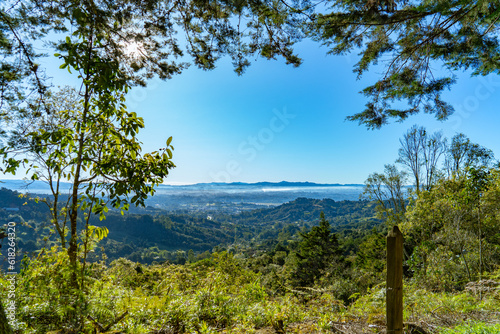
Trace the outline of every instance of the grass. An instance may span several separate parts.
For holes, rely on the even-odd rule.
[[[447,329],[443,329],[440,333],[447,334],[495,334],[500,333],[500,324],[491,324],[480,322],[476,323],[462,324],[453,328]]]

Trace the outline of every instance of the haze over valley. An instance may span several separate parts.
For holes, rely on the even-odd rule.
[[[288,182],[284,181],[277,183],[270,182],[248,183],[205,183],[189,185],[161,185],[156,188],[155,195],[150,197],[146,202],[147,206],[162,210],[180,212],[215,212],[232,214],[242,211],[276,206],[300,198],[323,199],[330,199],[338,201],[348,200],[355,201],[359,200],[364,186],[360,184],[321,184],[306,182]],[[47,184],[40,181],[28,183],[21,180],[2,180],[0,186],[7,189],[35,194],[49,194],[50,190]],[[70,184],[62,184],[62,194],[68,191]]]

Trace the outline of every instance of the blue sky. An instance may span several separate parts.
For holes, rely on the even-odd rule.
[[[128,95],[129,110],[136,112],[145,119],[145,128],[139,135],[145,151],[152,151],[163,146],[168,136],[173,136],[174,154],[173,161],[177,166],[164,183],[173,184],[211,182],[306,181],[322,183],[363,183],[370,173],[382,171],[384,164],[393,163],[397,156],[400,138],[414,124],[424,125],[429,131],[441,130],[450,139],[456,132],[463,132],[473,141],[491,149],[500,158],[499,123],[500,77],[470,78],[467,73],[459,73],[459,81],[445,97],[459,110],[445,122],[436,121],[434,116],[424,114],[412,117],[403,123],[392,123],[379,130],[370,130],[353,122],[345,121],[346,116],[362,111],[366,100],[358,91],[372,83],[377,70],[358,81],[352,70],[358,56],[327,56],[325,48],[311,42],[302,42],[296,50],[305,62],[298,68],[287,65],[282,60],[270,61],[257,58],[243,76],[236,76],[229,59],[222,59],[215,70],[206,72],[193,67],[167,81],[152,80],[147,88],[134,88]],[[54,84],[59,85],[71,81],[63,70],[50,70],[49,74],[54,77]]]
[[[445,122],[436,121],[432,115],[417,115],[402,123],[392,123],[379,130],[368,130],[354,122],[345,121],[345,117],[362,110],[366,101],[359,91],[371,82],[376,73],[357,81],[352,69],[358,56],[326,56],[326,49],[307,41],[299,46],[298,51],[305,61],[298,69],[288,66],[282,60],[272,61],[257,59],[243,76],[237,77],[228,59],[220,61],[216,70],[205,72],[194,67],[166,82],[153,81],[149,87],[135,89],[129,95],[129,108],[137,112],[145,119],[146,129],[140,136],[146,150],[153,150],[169,136],[173,136],[175,168],[166,183],[289,181],[308,181],[322,183],[363,183],[370,173],[383,170],[384,164],[391,163],[397,158],[399,139],[414,124],[424,125],[430,131],[441,130],[450,139],[456,132],[463,132],[473,141],[485,146],[500,154],[497,105],[500,101],[500,78],[471,78],[466,74],[459,74],[460,80],[446,96],[457,109],[457,113]]]

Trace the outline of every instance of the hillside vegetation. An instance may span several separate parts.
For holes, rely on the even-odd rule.
[[[302,229],[310,227],[318,221],[320,212],[324,212],[332,225],[332,230],[353,236],[350,232],[357,231],[366,231],[355,234],[358,238],[364,235],[367,231],[381,223],[375,217],[375,203],[363,201],[347,201],[319,200],[300,198],[294,201],[269,209],[261,209],[234,215],[214,214],[208,218],[198,213],[188,214],[178,214],[156,209],[134,209],[136,213],[123,215],[115,211],[110,211],[102,222],[96,216],[91,219],[93,225],[106,227],[109,231],[106,239],[102,240],[94,253],[102,254],[101,248],[105,249],[106,256],[111,260],[123,257],[138,262],[147,263],[168,261],[172,263],[184,263],[190,250],[199,256],[205,252],[237,245],[247,245],[251,243],[271,242],[284,232],[292,236]],[[49,210],[40,199],[38,205],[34,199],[6,189],[0,189],[0,223],[5,224],[11,220],[22,222],[24,226],[19,227],[18,242],[20,253],[29,255],[43,247],[50,247],[57,244],[54,231],[49,223]],[[5,208],[14,208],[19,211],[6,211]]]

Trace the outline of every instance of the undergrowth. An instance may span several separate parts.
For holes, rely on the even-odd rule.
[[[192,264],[180,265],[167,264],[146,266],[123,259],[116,260],[109,264],[95,263],[87,269],[85,290],[79,310],[85,314],[85,325],[81,332],[92,334],[98,323],[111,329],[128,333],[246,333],[258,333],[264,328],[275,333],[329,333],[357,324],[357,333],[380,330],[385,322],[385,286],[381,284],[374,286],[364,293],[352,295],[348,305],[335,296],[336,288],[311,289],[309,297],[292,291],[281,295],[271,295],[265,288],[262,275],[246,269],[240,261],[232,255],[224,252],[215,254],[209,259]],[[500,294],[498,289],[478,296],[466,291],[456,293],[432,292],[410,282],[404,285],[404,323],[417,325],[430,333],[500,333],[500,324],[490,324],[495,319],[500,322]],[[42,258],[25,265],[22,273],[18,275],[17,294],[17,333],[41,333],[64,329],[65,316],[70,305],[62,293],[64,277],[56,275],[57,266],[64,266],[64,259],[55,251]],[[7,284],[6,277],[0,276],[1,297],[5,302]]]

